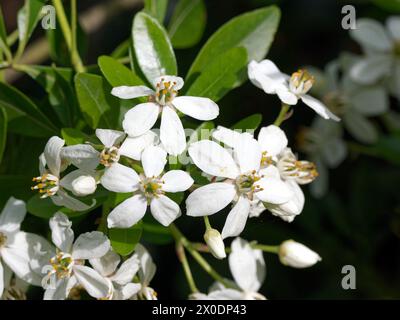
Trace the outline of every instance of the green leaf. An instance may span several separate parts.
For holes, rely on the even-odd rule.
[[[145,13],[139,12],[134,19],[132,32],[134,51],[138,65],[146,78],[151,85],[155,78],[165,75],[177,75],[177,65],[173,49],[165,29],[158,23],[158,21]]]
[[[169,0],[145,0],[144,2],[145,8],[144,6],[144,11],[149,14],[155,18],[162,24],[164,20],[167,10]]]
[[[168,227],[163,226],[150,215],[146,214],[143,220],[143,233],[142,237],[144,241],[154,244],[162,245],[170,243],[174,241],[174,239],[171,234]]]
[[[383,9],[384,9],[392,13],[400,13],[400,0],[373,0],[372,2],[376,5]]]
[[[209,39],[203,47],[190,68],[187,78],[196,77],[205,70],[208,65],[222,54],[235,47],[246,47],[248,55],[248,61],[253,60],[260,60],[265,57],[273,40],[280,18],[280,11],[275,5],[263,8],[243,14],[232,19],[219,28]],[[242,74],[241,82],[246,79],[246,75]]]
[[[111,52],[111,57],[115,59],[127,57],[129,55],[129,51],[131,44],[131,39],[129,38],[116,47],[112,53]]]
[[[91,128],[95,129],[100,127],[113,129],[116,128],[119,115],[119,104],[117,99],[110,94],[111,88],[101,76],[85,73],[76,74],[75,81],[76,90],[81,111],[85,120]]]
[[[61,130],[61,134],[66,143],[66,145],[71,146],[69,145],[83,144],[88,141],[92,141],[91,137],[79,130],[74,128],[64,128]]]
[[[24,5],[18,13],[18,19],[17,17],[19,36],[19,50],[21,50],[25,47],[37,24],[40,18],[41,14],[42,7],[46,4],[47,0],[26,0]]]
[[[141,237],[143,229],[142,221],[140,221],[132,227],[125,229],[109,229],[108,234],[113,249],[119,254],[123,256],[127,256],[131,254],[134,250]]]
[[[206,23],[206,8],[203,0],[180,0],[177,4],[168,27],[168,32],[174,48],[188,48],[193,46],[199,42],[203,34]]]
[[[254,114],[252,115],[247,117],[238,122],[232,126],[232,129],[251,130],[255,130],[259,127],[262,122],[262,115],[260,114]]]
[[[137,76],[128,68],[114,58],[107,56],[101,56],[98,60],[99,66],[105,78],[106,78],[110,85],[114,87],[126,85],[127,86],[136,86],[144,84],[142,80]]]
[[[24,135],[39,137],[48,137],[58,132],[56,127],[52,123],[40,110],[29,98],[15,88],[0,82],[0,105],[6,109],[9,119],[16,120],[14,119],[22,120],[19,124],[23,123],[25,126],[13,126],[9,123],[9,127],[14,132]]]
[[[1,163],[6,145],[7,139],[7,123],[8,119],[7,118],[7,114],[2,106],[1,108],[0,106],[0,163]]]
[[[199,126],[194,131],[189,138],[188,145],[195,142],[206,139],[207,140],[211,138],[211,131],[215,128],[215,124],[211,121],[206,121],[208,122],[204,122]]]
[[[0,175],[0,203],[3,204],[7,201],[10,196],[13,196],[19,199],[24,199],[22,200],[28,199],[32,195],[32,191],[30,190],[30,186],[32,181],[32,177],[24,175]]]
[[[242,47],[238,48],[233,48],[217,57],[211,64],[207,66],[196,80],[192,84],[186,94],[190,96],[198,96],[207,97],[214,101],[218,101],[227,93],[236,86],[237,83],[243,78],[243,74],[245,74],[247,65],[247,53],[245,48]]]
[[[1,7],[0,8],[0,53],[2,50],[9,59],[11,58],[11,54],[7,41],[7,36],[6,29],[3,17],[3,15]]]

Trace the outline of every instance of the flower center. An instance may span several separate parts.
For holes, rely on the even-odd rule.
[[[240,193],[242,193],[247,194],[250,199],[251,199],[254,193],[263,190],[260,186],[255,183],[263,177],[259,176],[255,170],[251,172],[246,174],[243,174],[238,177],[237,177],[235,182],[238,189]]]
[[[315,81],[314,77],[306,70],[302,69],[301,69],[294,73],[293,73],[290,79],[289,83],[289,87],[292,92],[297,95],[299,95],[306,94],[312,87]]]
[[[4,234],[0,232],[0,248],[4,246],[6,244],[7,240],[7,236]]]
[[[278,163],[278,168],[282,176],[286,179],[295,179],[297,183],[301,184],[305,184],[309,183],[313,181],[318,177],[318,173],[316,167],[316,165],[312,162],[307,161],[303,160],[299,161],[293,154],[289,154],[280,159]]]
[[[267,151],[263,151],[262,154],[261,163],[261,167],[266,167],[272,164],[274,164],[274,161],[271,156],[268,156]]]
[[[162,189],[162,184],[164,184],[164,181],[163,181],[157,177],[149,177],[151,178],[143,177],[140,183],[141,192],[142,191],[146,198],[150,199],[154,197],[158,197],[160,195],[164,194],[164,192]]]
[[[113,147],[103,149],[100,155],[100,163],[106,167],[108,167],[112,165],[114,163],[119,161],[120,157],[118,148],[113,146]]]
[[[60,279],[71,276],[72,271],[72,266],[74,262],[71,255],[66,253],[60,252],[58,252],[54,257],[50,259],[50,263],[53,268],[53,271],[56,275],[58,279]]]
[[[35,186],[31,187],[31,190],[38,190],[39,193],[42,194],[41,198],[47,198],[47,197],[55,195],[59,189],[59,178],[51,174],[46,173],[41,176],[32,178],[32,181],[37,183]]]
[[[154,98],[157,103],[161,105],[166,105],[170,103],[178,94],[178,90],[175,89],[175,88],[177,84],[178,83],[169,81],[164,81],[164,79],[160,79],[162,80],[156,85],[156,91],[155,96]]]

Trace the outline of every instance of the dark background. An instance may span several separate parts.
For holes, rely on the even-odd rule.
[[[400,169],[384,160],[350,152],[348,159],[337,169],[330,172],[331,184],[329,193],[322,199],[313,199],[305,186],[306,203],[303,213],[290,225],[266,212],[259,218],[250,220],[242,237],[248,240],[255,240],[267,244],[277,244],[287,239],[293,239],[303,243],[319,253],[323,260],[312,268],[301,270],[291,269],[280,264],[276,256],[269,254],[264,255],[267,267],[267,278],[261,291],[268,299],[313,299],[400,298]],[[354,4],[357,10],[357,17],[372,17],[382,21],[391,14],[368,1],[300,0],[273,1],[263,0],[207,0],[208,21],[205,33],[200,44],[191,49],[176,51],[180,74],[184,75],[205,40],[222,24],[238,14],[274,3],[281,8],[282,18],[275,40],[268,55],[285,72],[290,74],[300,66],[311,65],[323,68],[325,64],[334,59],[343,51],[360,52],[359,47],[350,39],[347,31],[341,28],[341,7],[346,4]],[[218,123],[229,126],[246,116],[256,113],[263,113],[263,125],[269,125],[279,112],[279,103],[276,97],[268,96],[251,84],[247,83],[229,94],[219,102],[221,113]],[[186,298],[189,289],[185,281],[181,267],[174,255],[174,244],[170,243],[158,246],[148,244],[159,270],[152,284],[161,299]],[[95,64],[100,54],[108,54],[121,42],[129,38],[132,19],[134,11],[122,12],[89,38],[85,64]],[[282,126],[290,137],[291,145],[295,148],[295,133],[302,127],[310,124],[314,116],[311,110],[300,105],[295,108],[305,108]],[[183,215],[177,222],[188,236],[190,240],[201,241],[204,230],[202,219],[187,218]],[[344,265],[354,265],[357,273],[357,290],[343,290],[341,286],[342,277],[341,270]],[[15,30],[15,12],[21,5],[22,1],[1,0],[9,31]],[[204,292],[213,281],[190,259],[196,282]],[[26,94],[40,96],[40,89],[29,78],[19,78],[15,84]],[[211,258],[209,262],[225,275],[230,275],[226,260],[221,263]],[[35,174],[37,163],[36,158],[19,160],[26,162],[25,172]],[[211,218],[214,227],[221,229],[227,213],[219,213]],[[81,11],[104,1],[86,0],[79,3]],[[31,153],[38,155],[43,147],[43,141],[32,142]],[[90,228],[93,218],[79,224],[80,229]],[[11,137],[12,141],[18,144],[23,138]],[[32,297],[39,298],[39,291],[34,290]],[[29,217],[26,223],[34,222],[37,218]],[[6,170],[13,171],[11,163]],[[171,1],[171,10],[175,1]],[[39,31],[35,37],[41,36]]]

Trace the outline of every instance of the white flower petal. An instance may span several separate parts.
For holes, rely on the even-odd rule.
[[[358,62],[354,64],[350,71],[350,75],[352,79],[358,83],[365,85],[373,84],[379,80],[383,77],[389,75],[391,72],[392,64],[392,60],[390,56],[384,55],[374,55],[362,59]]]
[[[108,190],[115,192],[124,193],[136,191],[139,187],[139,177],[137,173],[131,168],[122,165],[115,162],[113,165],[106,169],[104,174],[101,179],[101,184]]]
[[[392,16],[388,18],[386,22],[387,28],[390,34],[390,35],[395,41],[400,42],[400,18],[397,16]]]
[[[106,279],[102,277],[99,273],[92,269],[88,267],[79,265],[74,265],[73,270],[75,276],[79,282],[85,289],[89,295],[95,298],[99,299],[107,297],[110,291],[111,287],[110,288],[111,283]]]
[[[24,202],[13,197],[10,197],[4,207],[0,215],[0,231],[10,232],[14,232],[20,230],[20,225],[24,219],[26,214],[26,206]]]
[[[275,125],[271,125],[266,127],[261,128],[258,137],[258,141],[260,145],[263,152],[266,151],[268,156],[272,156],[272,157],[276,156],[282,152],[286,148],[288,144],[288,140],[284,131]]]
[[[157,120],[160,111],[160,107],[157,103],[149,102],[137,105],[128,111],[125,115],[122,124],[124,130],[129,136],[134,137],[139,136],[147,132],[153,127]]]
[[[92,200],[92,204],[88,205],[81,201],[72,197],[62,190],[59,190],[56,195],[52,196],[51,199],[56,206],[64,206],[74,211],[84,211],[88,210],[93,207],[96,203],[95,199]]]
[[[106,277],[110,276],[115,273],[120,262],[120,257],[118,254],[111,250],[109,250],[105,255],[99,258],[94,258],[89,260],[90,263],[97,272],[103,276]]]
[[[52,233],[52,241],[56,246],[58,248],[63,252],[70,253],[72,248],[72,244],[74,240],[74,233],[72,229],[72,223],[67,216],[60,212],[57,212],[50,220],[49,222]]]
[[[142,287],[141,284],[135,283],[128,283],[119,291],[119,295],[121,300],[126,300],[131,299],[134,295],[138,293]]]
[[[134,195],[134,196],[124,201],[111,211],[107,219],[109,229],[110,228],[128,228],[132,226],[138,222],[145,215],[147,207],[147,202],[146,198],[142,195]]]
[[[0,262],[0,298],[2,297],[4,289],[8,284],[7,282],[6,284],[5,277],[5,271],[1,262],[1,259]]]
[[[234,148],[242,139],[246,139],[254,137],[249,133],[247,132],[241,132],[241,130],[234,130],[230,129],[220,126],[218,126],[216,130],[212,133],[213,138],[217,140],[227,146]]]
[[[392,45],[390,38],[388,36],[386,31],[380,23],[374,20],[365,18],[363,19],[357,19],[357,28],[353,30],[350,30],[350,34],[353,39],[360,43],[364,48],[376,50],[381,51],[387,51],[391,49]]]
[[[276,89],[276,92],[281,101],[286,104],[291,105],[296,105],[298,102],[298,98],[295,94],[290,91],[288,87],[284,86],[283,86]]]
[[[82,234],[78,237],[73,245],[72,254],[73,259],[88,259],[99,258],[105,255],[110,249],[110,242],[106,236],[102,232],[96,231],[88,232]]]
[[[195,190],[190,194],[186,200],[186,205],[187,215],[192,216],[202,216],[211,215],[221,210],[231,203],[234,198],[236,194],[236,189],[234,185],[227,183],[220,182],[218,183],[212,183],[201,187]]]
[[[287,76],[285,74],[281,73],[277,66],[270,60],[265,59],[258,63],[254,60],[249,63],[248,68],[248,75],[251,82],[256,86],[264,90],[268,94],[272,94],[276,93],[276,88],[281,86],[286,83]]]
[[[301,98],[302,101],[311,108],[318,114],[325,119],[331,119],[335,121],[340,121],[340,118],[339,118],[335,115],[320,101],[314,98],[309,95],[303,95]]]
[[[97,186],[96,177],[96,172],[87,172],[79,169],[70,172],[62,178],[60,182],[60,186],[72,192],[76,196],[86,196],[92,194],[96,191]]]
[[[155,145],[159,143],[159,139],[156,133],[149,131],[144,134],[140,136],[136,137],[127,137],[119,149],[119,154],[130,158],[139,161],[141,158],[142,152],[147,146]]]
[[[153,278],[155,274],[156,270],[156,266],[153,261],[152,258],[147,250],[144,246],[139,243],[136,245],[135,252],[139,259],[140,263],[139,276],[140,280],[143,285],[144,286],[148,286]]]
[[[154,94],[153,90],[145,86],[120,86],[118,87],[114,87],[111,92],[111,94],[121,99],[132,99],[140,97],[149,96]]]
[[[166,151],[161,148],[157,146],[148,146],[142,153],[142,159],[141,157],[142,164],[146,177],[158,177],[163,170],[167,162],[167,155]]]
[[[191,144],[188,149],[189,154],[195,165],[200,168],[204,172],[213,176],[224,177],[234,179],[240,174],[239,169],[236,164],[230,153],[225,149],[215,142],[207,140],[203,140]]]
[[[229,256],[229,266],[236,283],[245,291],[250,292],[256,292],[260,289],[265,277],[266,271],[264,259],[260,250],[253,250],[248,242],[240,238],[236,238],[231,245],[232,252]]]
[[[52,136],[48,141],[45,147],[44,151],[44,155],[46,162],[47,165],[51,173],[55,175],[56,176],[58,176],[60,171],[61,165],[61,159],[60,154],[61,150],[65,143],[65,141],[56,136]]]
[[[77,144],[79,145],[67,146],[62,149],[61,154],[62,158],[66,159],[79,169],[86,170],[90,171],[95,169],[99,165],[100,159],[100,153],[96,150],[90,145],[86,144]]]
[[[225,239],[228,237],[232,237],[237,236],[244,230],[246,223],[250,210],[250,202],[245,196],[240,196],[238,201],[229,213],[222,231],[222,238]]]
[[[389,104],[388,97],[386,91],[383,87],[369,87],[364,89],[360,89],[353,94],[351,98],[351,103],[355,110],[362,114],[366,116],[376,116],[385,113],[389,108]]]
[[[107,129],[96,129],[96,135],[101,142],[105,147],[109,148],[120,143],[123,139],[125,137],[125,133],[120,131],[113,130]]]
[[[64,300],[67,298],[68,294],[67,290],[68,282],[69,278],[63,278],[61,279],[56,279],[55,288],[50,288],[46,289],[44,295],[43,300]]]
[[[170,154],[176,156],[180,154],[185,150],[186,146],[186,138],[183,126],[181,121],[179,117],[176,112],[169,107],[164,107],[162,113],[160,129],[160,139],[166,151]]]
[[[27,281],[32,277],[32,271],[30,268],[29,262],[31,258],[25,248],[19,248],[15,246],[11,248],[6,246],[1,249],[1,257],[3,261],[18,277]]]
[[[162,76],[155,78],[153,82],[153,86],[156,87],[158,83],[159,84],[162,85],[163,82],[170,82],[170,84],[174,85],[174,90],[179,90],[183,87],[184,83],[184,81],[181,77],[168,75],[163,75],[165,76]]]
[[[174,98],[172,104],[180,111],[186,115],[199,120],[206,121],[212,120],[218,117],[219,113],[219,108],[217,104],[208,98],[184,96]]]
[[[185,191],[191,187],[193,185],[194,181],[188,173],[184,171],[180,170],[172,170],[167,172],[163,175],[161,179],[164,183],[162,186],[162,190],[166,192],[181,192]]]
[[[347,112],[344,117],[344,121],[346,125],[346,129],[358,140],[362,142],[367,144],[371,144],[375,143],[378,139],[379,135],[378,131],[371,121],[365,116],[357,112]]]
[[[292,190],[282,181],[280,179],[272,178],[261,178],[257,183],[263,190],[256,193],[256,197],[264,202],[275,204],[282,204],[288,201],[292,198],[293,194]]]
[[[234,151],[235,155],[235,158],[239,164],[241,173],[247,173],[254,170],[258,171],[260,167],[261,160],[262,158],[262,154],[260,145],[256,139],[252,138],[248,138],[246,139],[241,139],[239,143],[235,147]]]
[[[177,218],[181,215],[180,209],[177,203],[176,203],[165,195],[160,195],[160,196],[152,199],[150,204],[151,212],[154,218],[164,226],[168,226]]]
[[[139,260],[137,255],[134,255],[128,259],[124,262],[122,264],[115,274],[111,277],[110,276],[110,280],[118,284],[119,285],[125,285],[132,281],[139,269]]]

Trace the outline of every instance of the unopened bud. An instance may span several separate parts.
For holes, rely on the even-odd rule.
[[[209,248],[211,253],[215,258],[220,259],[224,259],[226,256],[225,250],[225,246],[223,240],[219,231],[215,229],[210,228],[208,229],[207,229],[204,235],[204,239]]]
[[[302,244],[292,240],[288,240],[283,242],[280,246],[279,251],[279,258],[282,264],[295,268],[305,268],[310,267],[316,263],[321,260],[321,257],[315,252],[308,248]]]
[[[72,189],[73,193],[77,196],[86,196],[92,194],[96,191],[97,184],[95,179],[93,176],[89,175],[83,175],[78,177],[72,181]]]

